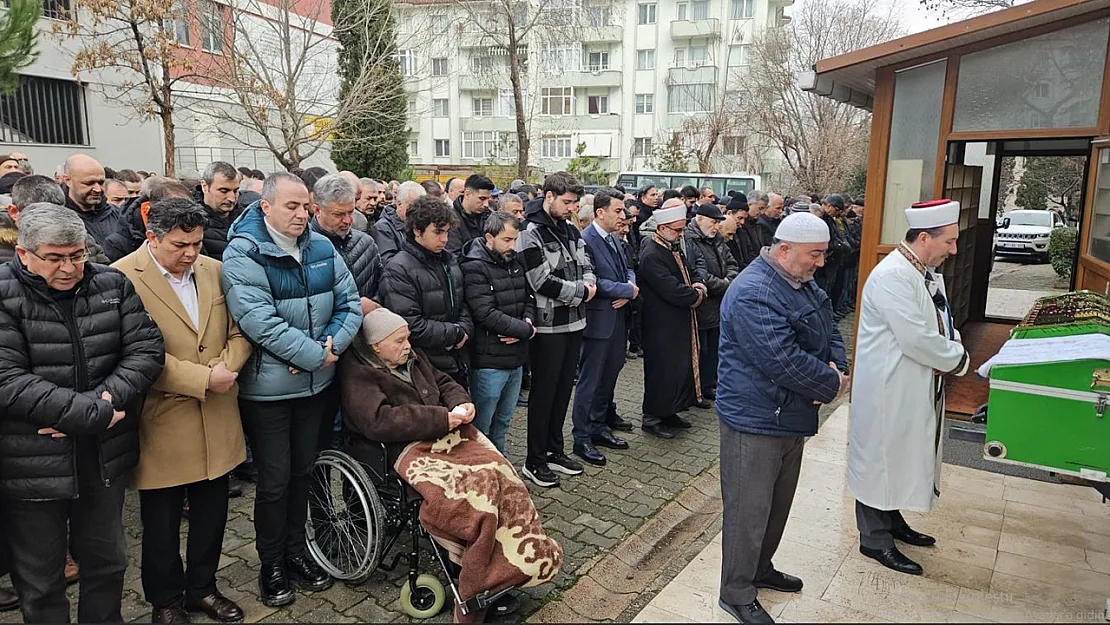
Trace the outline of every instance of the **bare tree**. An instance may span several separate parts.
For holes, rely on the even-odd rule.
[[[749,72],[739,96],[740,119],[747,127],[747,134],[770,147],[783,161],[791,183],[806,191],[819,192],[843,188],[852,172],[859,169],[866,160],[870,119],[867,112],[833,100],[801,91],[796,82],[797,73],[811,69],[818,60],[866,47],[894,38],[902,33],[902,26],[893,14],[880,12],[876,0],[809,0],[796,12],[788,25],[770,28],[758,35],[752,45]]]
[[[338,71],[336,61],[337,45],[328,23],[332,4],[327,0],[241,0],[229,17],[229,26],[224,32],[224,48],[231,53],[212,56],[205,61],[204,72],[216,89],[202,109],[215,121],[214,127],[220,134],[249,147],[268,150],[286,169],[294,169],[329,143],[335,128],[363,118],[386,115],[384,103],[393,99],[403,85],[391,58],[369,53],[380,48],[383,41],[370,40],[347,97],[340,100]],[[377,26],[391,7],[389,0],[360,0],[347,15],[337,16],[335,29],[359,29],[376,37],[392,37],[392,31]],[[356,139],[373,144],[377,137],[367,136]]]
[[[583,31],[618,24],[617,0],[445,0],[445,4],[456,7],[462,16],[453,35],[464,36],[469,33],[480,38],[492,57],[504,59],[512,92],[517,140],[517,175],[524,180],[528,177],[532,142],[529,110],[526,95],[532,61],[544,62],[548,69],[555,69],[560,59],[551,57],[552,53],[560,54],[559,44],[572,45],[583,40]],[[532,101],[539,101],[539,89],[532,89]],[[498,75],[498,68],[489,67],[490,74]],[[581,50],[573,61],[581,63]]]
[[[962,19],[994,11],[1013,7],[1027,0],[919,0],[920,4],[928,10],[939,14],[946,18],[957,19]]]
[[[104,71],[115,73],[120,80],[101,87],[104,97],[131,108],[143,119],[158,119],[162,125],[164,150],[164,172],[173,177],[175,168],[175,128],[174,121],[179,84],[195,79],[194,67],[189,57],[181,53],[178,42],[188,38],[189,13],[173,0],[72,0],[70,11],[54,16],[58,18],[52,25],[52,36],[59,41],[75,40],[77,45],[73,52],[71,72],[78,77],[83,73]]]

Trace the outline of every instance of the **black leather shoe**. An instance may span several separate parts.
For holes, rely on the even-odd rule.
[[[517,612],[520,607],[520,601],[511,590],[510,592],[503,595],[490,606],[487,614],[491,616],[502,617],[511,615]]]
[[[907,544],[923,547],[934,546],[937,540],[934,537],[918,532],[906,525],[900,528],[891,530],[891,534],[895,539]]]
[[[895,571],[911,575],[922,575],[923,571],[922,567],[917,563],[907,557],[903,554],[894,546],[884,549],[870,549],[860,545],[860,553],[877,561],[884,566]]]
[[[229,477],[228,486],[228,498],[234,498],[241,497],[243,494],[243,482],[233,474]]]
[[[259,577],[260,599],[263,604],[269,607],[278,607],[290,604],[295,601],[295,595],[291,589],[284,565],[280,564],[262,564]]]
[[[695,406],[701,409],[708,409],[713,408],[714,405],[713,402],[708,399],[703,398],[702,400],[695,403]]]
[[[692,424],[687,420],[675,414],[663,418],[663,424],[668,427],[678,429],[688,429],[692,427]]]
[[[240,606],[223,596],[218,590],[207,596],[197,600],[186,600],[185,607],[188,612],[199,612],[203,613],[213,620],[224,622],[235,622],[243,620],[244,613]]]
[[[155,607],[152,612],[151,623],[158,625],[177,625],[191,623],[188,614],[181,604],[179,603],[167,606],[159,607]]]
[[[302,589],[309,592],[317,592],[326,590],[332,586],[333,580],[315,561],[306,555],[292,557],[287,559],[287,565],[291,581]]]
[[[15,590],[11,588],[0,588],[0,612],[14,611],[19,608],[20,604],[19,597]]]
[[[800,592],[803,587],[803,583],[801,579],[781,572],[773,569],[772,572],[765,577],[754,581],[755,588],[771,589],[779,592],[790,593]]]
[[[740,623],[749,624],[773,624],[775,621],[762,607],[758,601],[745,605],[731,605],[719,599],[719,607],[737,619]]]
[[[706,399],[711,400],[715,400],[716,396],[715,389],[707,389],[702,391],[702,396]]]
[[[633,431],[633,423],[618,416],[613,416],[608,419],[606,424],[611,430],[629,432]]]
[[[671,439],[675,438],[675,433],[664,425],[655,425],[653,426],[643,426],[642,430],[654,436],[665,439]]]
[[[604,466],[607,462],[606,457],[601,453],[591,444],[575,444],[573,448],[573,453],[587,463],[597,466]]]
[[[629,449],[629,444],[623,439],[617,437],[609,433],[604,433],[593,437],[592,442],[595,447],[602,447],[619,450],[625,450]]]

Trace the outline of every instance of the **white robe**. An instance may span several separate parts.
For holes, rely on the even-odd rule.
[[[938,427],[944,413],[943,398],[936,402],[934,372],[949,372],[961,366],[960,376],[967,371],[965,351],[947,313],[944,317],[948,337],[938,330],[937,311],[922,274],[897,249],[888,254],[869,275],[862,292],[850,405],[848,487],[859,502],[880,510],[928,511],[935,505],[939,493],[942,452]],[[931,270],[940,293],[945,293],[942,275]]]

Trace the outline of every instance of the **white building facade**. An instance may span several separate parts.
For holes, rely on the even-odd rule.
[[[783,11],[793,0],[617,0],[592,7],[571,1],[567,4],[582,12],[573,19],[577,27],[553,36],[535,33],[520,52],[528,58],[524,83],[527,129],[531,140],[530,163],[547,173],[565,167],[580,143],[585,145],[584,155],[600,158],[605,172],[648,169],[651,153],[692,118],[704,117],[722,105],[722,99],[738,97],[754,38],[765,29],[785,23]],[[458,0],[422,0],[415,4],[398,4],[398,53],[409,94],[410,162],[426,166],[515,164],[517,130],[505,48],[491,45],[490,34],[474,24],[475,9],[463,7]],[[731,157],[739,157],[746,141],[741,136],[722,136],[713,161],[715,171],[737,171]]]

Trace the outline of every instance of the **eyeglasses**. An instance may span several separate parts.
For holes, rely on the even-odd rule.
[[[42,256],[32,250],[27,250],[34,256],[42,261],[56,265],[64,265],[67,260],[74,265],[85,263],[90,256],[87,250],[83,250],[70,255],[49,254]]]
[[[683,234],[685,229],[684,227],[680,228],[674,228],[668,225],[664,224],[663,227],[671,231],[676,234]]]

